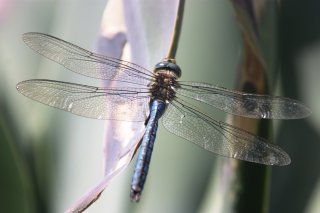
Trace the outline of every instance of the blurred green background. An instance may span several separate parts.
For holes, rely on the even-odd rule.
[[[99,81],[89,79],[64,70],[62,67],[37,55],[25,46],[21,39],[21,34],[32,31],[51,34],[90,50],[94,49],[106,1],[67,0],[63,1],[45,0],[0,0],[0,190],[0,212],[62,212],[102,177],[103,156],[102,149],[104,122],[80,117],[50,108],[25,98],[16,91],[15,86],[19,81],[34,78],[42,78],[75,82],[85,84],[100,85]],[[306,103],[313,111],[312,116],[305,120],[274,122],[274,140],[290,154],[292,161],[290,166],[272,168],[269,212],[320,212],[320,188],[319,176],[320,148],[319,134],[320,126],[320,103],[318,95],[320,88],[320,28],[318,22],[320,18],[320,2],[314,0],[304,1],[292,0],[283,2],[280,6],[278,47],[282,70],[278,70],[277,78],[269,79],[272,93],[298,99]],[[226,159],[211,154],[167,132],[160,126],[150,171],[141,202],[137,204],[130,203],[129,194],[133,164],[110,184],[101,197],[87,212],[205,212],[205,199],[216,203],[217,197],[206,197],[215,179],[215,163]],[[177,56],[177,60],[183,71],[183,80],[203,81],[228,88],[234,88],[238,74],[238,67],[241,59],[242,41],[232,6],[229,1],[190,1],[186,2],[183,26]],[[215,119],[224,120],[225,114],[214,110]]]

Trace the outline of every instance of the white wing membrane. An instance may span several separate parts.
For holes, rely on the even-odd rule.
[[[143,85],[147,85],[154,76],[153,73],[133,63],[97,54],[91,52],[66,41],[60,39],[46,34],[32,32],[23,34],[23,41],[32,49],[38,53],[60,64],[66,68],[72,71],[89,77],[108,80],[115,80],[138,84]]]
[[[78,84],[48,80],[29,80],[18,83],[17,90],[22,94],[32,99],[47,105],[67,111],[81,116],[98,119],[106,119],[126,121],[145,121],[149,113],[149,105],[148,107],[149,99],[148,92],[140,88],[104,88],[94,87]]]
[[[168,131],[189,141],[211,152],[224,156],[257,163],[269,165],[286,165],[290,163],[290,157],[279,147],[273,144],[268,143],[265,139],[225,123],[219,122],[189,106],[186,102],[182,102],[174,101],[168,108],[163,118],[163,124]]]
[[[228,113],[251,118],[278,119],[297,119],[306,117],[310,115],[310,109],[300,102],[293,99],[275,96],[261,95],[233,91],[218,87],[209,84],[194,82],[181,82],[181,88],[178,88],[177,93],[181,97],[187,97],[205,103]]]

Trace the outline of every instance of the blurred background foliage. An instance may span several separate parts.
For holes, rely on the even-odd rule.
[[[51,34],[90,50],[94,48],[106,2],[102,1],[67,0],[63,1],[45,0],[0,0],[0,189],[0,212],[61,212],[65,209],[102,176],[102,158],[103,122],[79,117],[38,104],[18,94],[15,88],[16,82],[33,78],[44,78],[96,85],[100,82],[76,75],[37,55],[27,48],[21,40],[21,34],[31,31],[42,32]],[[286,167],[273,167],[270,185],[269,212],[319,212],[320,188],[319,176],[320,148],[319,136],[320,124],[320,102],[318,97],[320,74],[320,29],[318,22],[320,18],[320,2],[313,0],[305,1],[291,0],[279,3],[279,17],[277,37],[278,51],[281,67],[276,73],[269,76],[270,91],[274,94],[286,96],[301,100],[311,107],[313,114],[309,119],[292,121],[275,121],[273,127],[274,140],[290,154],[293,163]],[[102,196],[87,212],[206,212],[206,203],[214,203],[221,197],[211,196],[210,190],[215,183],[215,175],[222,171],[215,167],[217,161],[225,161],[226,159],[204,151],[168,133],[160,127],[152,162],[151,169],[142,199],[138,205],[129,202],[129,191],[133,165],[111,183]],[[227,1],[190,1],[186,1],[184,19],[177,56],[177,60],[183,71],[183,80],[203,81],[228,88],[234,88],[238,74],[238,68],[241,59],[242,39],[234,14],[233,6]],[[224,120],[225,114],[214,110],[215,119]]]

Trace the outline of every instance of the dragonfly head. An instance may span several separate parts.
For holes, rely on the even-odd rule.
[[[181,76],[181,70],[180,68],[176,63],[174,59],[167,58],[155,65],[154,73],[155,71],[155,73],[160,70],[167,70],[172,71],[179,79]]]

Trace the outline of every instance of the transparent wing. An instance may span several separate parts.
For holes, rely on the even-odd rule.
[[[140,88],[102,88],[72,83],[48,80],[27,80],[17,84],[17,90],[23,95],[44,104],[70,112],[74,114],[86,117],[98,119],[106,119],[126,121],[145,121],[149,112],[149,99],[148,92]]]
[[[60,64],[66,68],[72,71],[89,77],[108,80],[115,80],[138,84],[143,85],[147,85],[153,77],[153,73],[133,63],[93,53],[89,51],[63,40],[46,34],[32,32],[23,34],[23,41],[32,49],[38,53]]]
[[[276,96],[274,97],[266,95],[260,95],[228,90],[224,88],[217,87],[209,84],[194,82],[181,82],[181,87],[177,91],[177,96],[187,97],[195,100],[200,101],[217,108],[228,113],[253,118],[276,119],[294,119],[303,118],[309,116],[311,112],[309,108],[299,101],[293,99]]]
[[[290,157],[279,147],[273,144],[268,143],[265,139],[225,123],[217,121],[210,117],[192,108],[185,102],[180,100],[176,100],[169,105],[163,117],[163,124],[168,131],[198,145],[208,151],[224,156],[261,164],[272,165],[286,165],[290,163]]]

